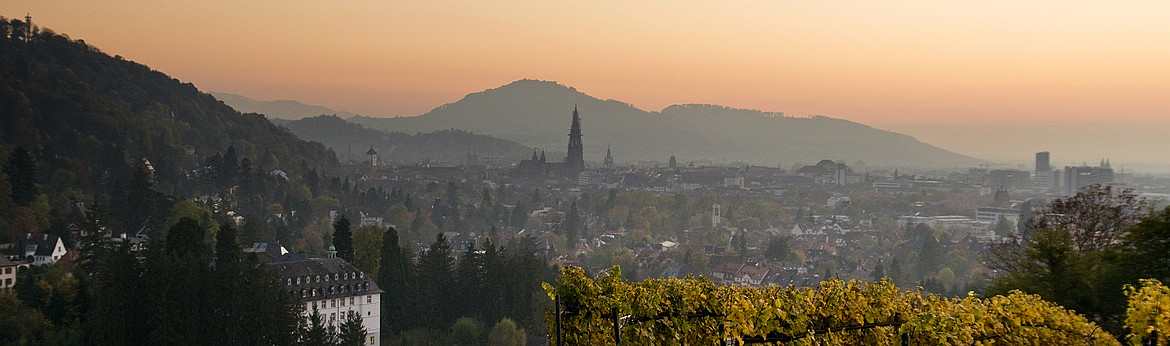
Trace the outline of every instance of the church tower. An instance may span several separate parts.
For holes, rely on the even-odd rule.
[[[604,160],[604,165],[603,163],[604,168],[608,170],[612,170],[614,167],[614,160],[612,156],[612,153],[609,147],[607,145],[607,151],[606,156]]]
[[[574,110],[572,114],[572,122],[569,136],[570,138],[568,146],[567,156],[565,160],[567,168],[574,170],[580,170],[584,169],[583,151],[581,127],[579,114],[576,106],[574,106]]]
[[[376,167],[378,166],[378,154],[374,149],[371,145],[370,149],[369,149],[366,154],[367,158],[366,161],[370,163],[371,166]]]

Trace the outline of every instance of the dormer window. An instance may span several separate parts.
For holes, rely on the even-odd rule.
[[[318,274],[318,276],[316,276],[316,282],[318,282],[318,284],[321,280],[321,278]]]
[[[339,277],[339,274],[335,273],[334,272],[333,277],[334,281],[337,281]]]
[[[301,278],[299,277],[297,277],[296,282],[297,285],[300,285],[302,282]]]
[[[345,273],[344,275],[344,279],[347,280],[349,279],[348,273]]]

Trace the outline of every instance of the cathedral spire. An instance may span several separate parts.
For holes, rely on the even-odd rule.
[[[613,169],[614,167],[614,161],[613,159],[611,150],[609,145],[607,143],[607,151],[606,156],[604,160],[604,164],[603,164],[605,169]]]
[[[576,170],[584,169],[582,137],[580,119],[576,103],[572,115],[572,121],[569,136],[570,137],[567,154],[565,161],[569,169]]]

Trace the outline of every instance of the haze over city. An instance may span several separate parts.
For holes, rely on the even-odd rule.
[[[927,1],[798,3],[598,2],[571,4],[520,1],[415,3],[360,1],[333,3],[260,1],[191,3],[8,1],[0,5],[0,12],[13,17],[31,14],[38,25],[69,34],[103,50],[150,66],[206,90],[231,92],[262,100],[288,99],[376,117],[414,116],[472,93],[527,78],[557,81],[599,98],[620,100],[651,112],[680,103],[703,103],[784,113],[791,116],[825,115],[902,133],[955,152],[1008,164],[1025,163],[1035,151],[1052,151],[1054,164],[1074,164],[1106,158],[1135,169],[1163,170],[1170,162],[1155,151],[1170,144],[1162,132],[1170,126],[1170,59],[1168,2],[1074,3],[1056,1],[936,3]]]

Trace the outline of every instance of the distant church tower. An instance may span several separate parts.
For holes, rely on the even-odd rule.
[[[568,153],[565,161],[568,169],[576,170],[580,170],[584,169],[583,151],[581,127],[579,114],[576,105],[573,110],[571,129],[569,135]]]
[[[371,166],[376,167],[378,166],[378,153],[374,150],[375,149],[371,146],[367,153],[366,152],[367,160]]]
[[[610,147],[607,144],[607,151],[606,156],[604,159],[603,167],[607,170],[612,170],[614,167],[614,161]]]

